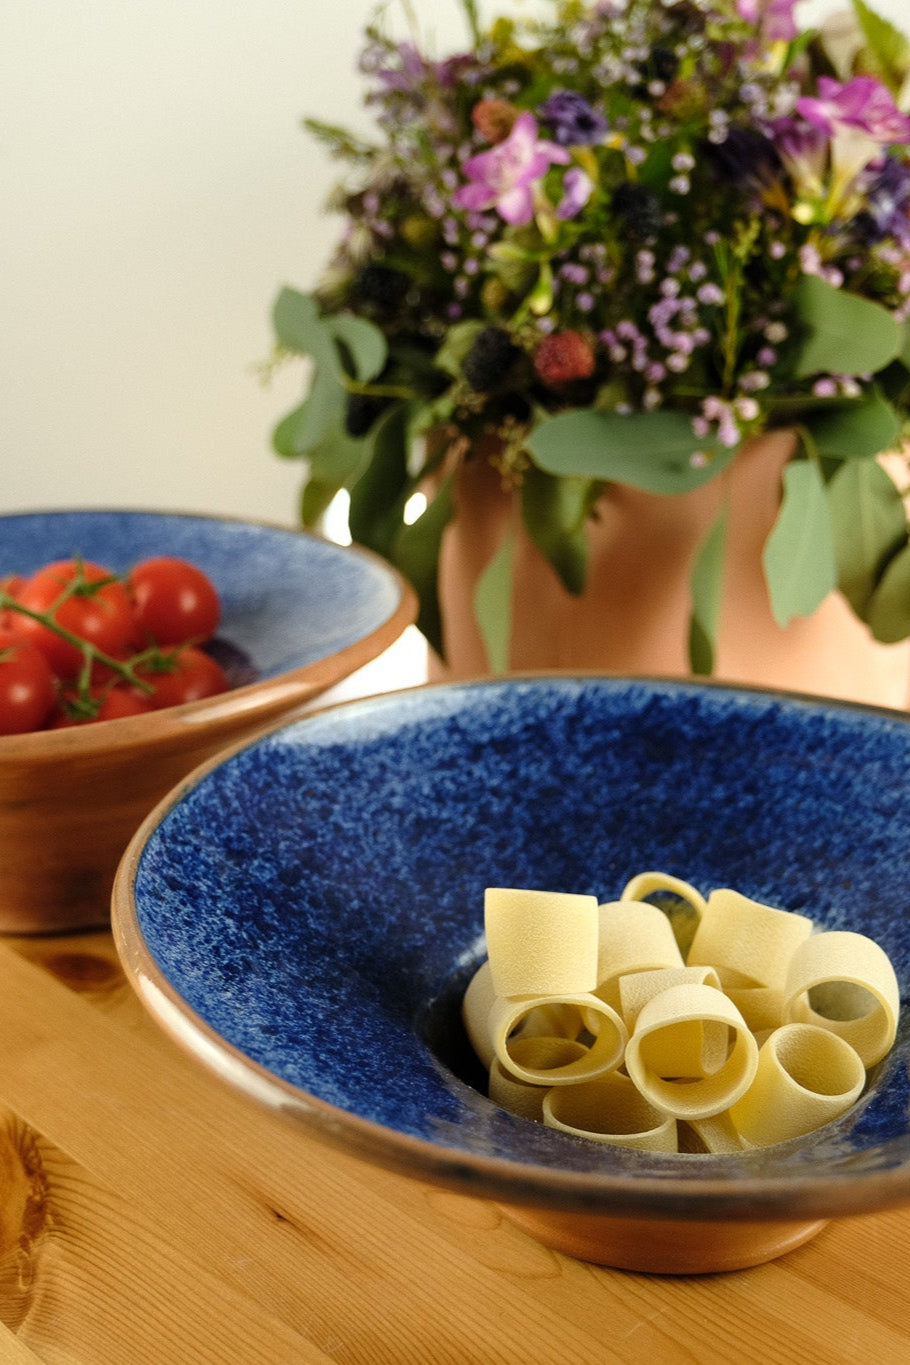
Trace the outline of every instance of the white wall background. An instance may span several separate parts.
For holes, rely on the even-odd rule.
[[[299,126],[305,113],[367,129],[356,59],[371,0],[0,0],[0,512],[60,506],[136,506],[233,514],[294,523],[301,469],[271,454],[270,427],[298,395],[299,375],[288,373],[264,388],[254,370],[270,349],[270,303],[281,284],[312,285],[326,258],[339,226],[321,207],[338,171]],[[440,55],[464,43],[465,32],[458,0],[413,0],[413,7]],[[908,23],[908,0],[878,0],[877,8],[897,23]],[[488,19],[521,0],[486,0],[482,13]],[[826,0],[809,0],[801,12],[812,19],[832,8]]]

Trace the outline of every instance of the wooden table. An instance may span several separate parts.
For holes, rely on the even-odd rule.
[[[816,1239],[777,1262],[732,1275],[671,1279],[616,1272],[554,1255],[506,1221],[495,1207],[370,1167],[262,1114],[183,1055],[147,1016],[123,976],[108,931],[69,936],[0,940],[0,1365],[271,1365],[328,1361],[359,1365],[598,1365],[646,1360],[662,1365],[769,1365],[910,1362],[910,1208],[828,1225]]]

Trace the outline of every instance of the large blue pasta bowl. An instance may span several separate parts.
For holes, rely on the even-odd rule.
[[[0,576],[28,575],[49,562],[78,556],[123,574],[140,559],[164,555],[188,558],[209,574],[221,598],[221,621],[212,647],[233,685],[227,692],[147,714],[66,728],[0,736],[0,931],[28,933],[109,923],[110,892],[117,864],[140,821],[180,778],[226,745],[305,704],[381,654],[416,617],[415,595],[396,571],[378,557],[295,529],[212,516],[128,510],[60,510],[0,516]]]
[[[506,1111],[490,1100],[462,1022],[461,997],[485,955],[484,894],[488,886],[539,888],[614,899],[634,873],[657,868],[705,890],[724,885],[772,906],[808,915],[820,929],[848,929],[875,939],[891,958],[904,1000],[910,990],[910,724],[903,714],[718,685],[549,674],[430,686],[324,708],[285,724],[201,768],[159,805],[134,838],[117,874],[113,924],[118,948],[133,986],[159,1024],[202,1063],[267,1109],[372,1162],[491,1201],[538,1239],[562,1252],[618,1267],[669,1273],[734,1269],[768,1260],[807,1240],[830,1219],[910,1201],[910,1019],[901,1016],[895,1044],[846,1114],[812,1133],[763,1148],[727,1154],[649,1152],[595,1143]]]

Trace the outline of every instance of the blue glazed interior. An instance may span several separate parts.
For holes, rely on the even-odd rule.
[[[398,607],[400,592],[397,581],[383,563],[307,534],[266,525],[200,516],[152,512],[76,510],[17,514],[0,517],[0,575],[31,572],[55,559],[79,556],[123,573],[140,558],[165,554],[188,558],[209,574],[219,591],[222,604],[222,657],[234,672],[248,670],[235,680],[267,679],[326,658],[364,638],[384,624]]]
[[[822,926],[851,928],[873,936],[893,959],[905,1002],[910,990],[910,726],[899,715],[712,687],[602,679],[539,678],[430,688],[373,698],[307,716],[242,749],[202,778],[170,809],[143,848],[133,889],[141,933],[163,973],[188,1006],[240,1052],[285,1080],[351,1114],[461,1156],[584,1173],[633,1171],[660,1179],[743,1175],[798,1179],[818,1169],[856,1177],[894,1169],[910,1160],[908,1019],[866,1095],[846,1118],[805,1139],[744,1157],[667,1157],[589,1144],[503,1113],[474,1088],[458,1018],[459,996],[482,954],[483,891],[490,884],[548,888],[614,898],[632,873],[654,867],[684,877],[706,891],[721,884],[815,919]]]

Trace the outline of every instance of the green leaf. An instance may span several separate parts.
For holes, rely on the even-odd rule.
[[[832,522],[839,587],[857,615],[865,619],[870,599],[884,567],[907,540],[907,520],[900,493],[892,480],[875,460],[844,462],[826,487]]]
[[[384,334],[371,323],[352,314],[339,314],[328,320],[325,325],[335,339],[343,344],[350,356],[354,367],[353,375],[360,383],[367,383],[378,376],[385,366],[388,354],[388,346]]]
[[[803,423],[808,430],[820,454],[848,460],[861,460],[895,448],[900,439],[901,423],[895,410],[878,391],[874,389],[858,400],[851,400],[837,407],[821,411],[806,418]]]
[[[589,554],[588,521],[594,501],[602,486],[585,479],[557,478],[532,465],[526,471],[521,490],[521,503],[523,519],[529,535],[569,592],[579,594],[584,590]]]
[[[682,412],[668,411],[624,415],[575,409],[544,420],[532,432],[527,445],[539,467],[552,474],[577,476],[626,484],[655,493],[682,493],[702,485],[728,465],[735,452],[698,439],[693,432],[691,418]]]
[[[274,304],[272,320],[277,340],[288,349],[307,355],[323,356],[330,347],[330,339],[324,328],[315,299],[311,296],[286,286],[280,291]]]
[[[808,332],[795,359],[794,375],[798,380],[820,373],[856,375],[877,372],[899,355],[903,344],[902,328],[887,309],[875,302],[834,287],[816,276],[801,276],[793,296],[797,311]]]
[[[799,459],[786,465],[783,476],[783,500],[776,522],[764,548],[763,560],[774,619],[784,628],[794,616],[810,615],[836,586],[837,576],[830,513],[823,480],[815,463]]]
[[[693,569],[691,582],[692,604],[689,632],[689,655],[693,673],[708,676],[713,672],[722,595],[724,563],[728,516],[726,504],[721,514],[716,520],[702,543]]]
[[[320,441],[309,449],[307,456],[311,476],[323,482],[333,482],[339,487],[348,483],[355,475],[368,453],[368,443],[363,439],[350,437],[340,423],[329,427]]]
[[[903,341],[899,359],[906,369],[910,370],[910,321],[905,320],[903,324]]]
[[[394,540],[402,524],[403,509],[412,484],[408,471],[409,405],[400,402],[385,412],[369,438],[370,454],[361,474],[351,491],[349,523],[353,539],[387,558],[391,557]]]
[[[453,514],[452,475],[442,483],[439,490],[422,515],[414,523],[402,527],[395,541],[393,560],[415,588],[419,599],[418,627],[439,655],[444,658],[441,618],[438,597],[438,565],[441,539],[444,531]]]
[[[515,551],[515,530],[509,526],[495,554],[482,573],[475,588],[474,603],[475,614],[484,644],[489,668],[493,674],[505,673],[509,666],[512,625],[512,593]]]
[[[308,396],[302,404],[280,422],[273,433],[273,445],[277,452],[287,458],[312,458],[312,454],[328,438],[333,428],[343,428],[346,400],[346,396],[326,370],[319,369],[314,374]]]
[[[910,544],[906,546],[891,559],[869,603],[866,618],[871,631],[875,638],[884,643],[896,643],[910,635]]]
[[[301,499],[301,520],[304,526],[308,528],[316,527],[330,504],[339,491],[340,486],[334,482],[326,482],[310,477],[303,488]]]
[[[488,325],[475,319],[453,325],[448,331],[445,339],[435,357],[435,363],[438,368],[456,378],[461,375],[464,361],[476,338]]]
[[[910,70],[910,40],[887,19],[873,10],[861,0],[853,0],[853,6],[867,45],[861,54],[864,73],[875,74],[895,92],[900,90]]]

